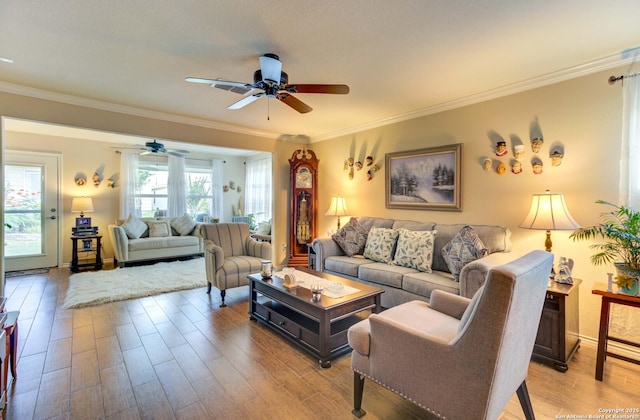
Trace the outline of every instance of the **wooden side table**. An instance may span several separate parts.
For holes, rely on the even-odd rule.
[[[640,343],[633,342],[619,338],[610,336],[609,333],[610,308],[611,304],[617,304],[640,308],[640,296],[628,295],[620,293],[608,292],[606,286],[599,286],[591,290],[593,294],[602,296],[598,343],[595,377],[597,380],[602,381],[604,370],[604,363],[607,356],[640,365],[640,360],[611,352],[607,350],[608,341],[618,342],[633,347],[640,348]]]
[[[547,363],[560,372],[566,372],[568,368],[568,362],[580,346],[579,331],[579,287],[582,281],[574,278],[574,284],[562,284],[550,281],[547,290],[533,352],[532,359],[542,363]]]
[[[72,272],[79,272],[81,268],[92,268],[95,270],[102,270],[103,262],[101,256],[101,241],[102,235],[95,235],[77,236],[71,236],[72,244],[72,260],[69,267]],[[96,258],[90,258],[80,264],[79,253],[93,253]],[[91,246],[85,246],[85,244],[89,244]]]

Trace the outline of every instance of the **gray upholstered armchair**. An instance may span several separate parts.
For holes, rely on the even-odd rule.
[[[248,225],[244,223],[219,223],[215,224],[201,224],[201,234],[204,239],[206,276],[208,283],[207,293],[211,292],[212,284],[220,290],[222,302],[221,307],[225,306],[226,289],[243,286],[248,284],[247,276],[252,273],[260,272],[262,260],[270,259],[271,251],[271,244],[266,242],[259,242],[250,236]]]
[[[490,270],[485,285],[470,299],[437,290],[432,293],[430,303],[412,301],[371,316],[350,328],[348,335],[349,343],[353,349],[351,363],[354,374],[354,414],[359,417],[365,414],[361,407],[365,377],[372,379],[417,404],[436,416],[454,419],[497,419],[513,394],[517,394],[527,419],[533,419],[534,415],[525,382],[527,371],[535,340],[553,259],[552,254],[542,251],[534,251],[516,260]]]

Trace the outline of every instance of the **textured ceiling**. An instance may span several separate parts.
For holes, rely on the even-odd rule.
[[[187,0],[180,2],[164,0],[138,0],[131,2],[97,0],[69,1],[0,1],[0,56],[13,59],[13,64],[0,62],[0,87],[26,87],[192,118],[273,137],[289,134],[321,138],[409,115],[492,91],[607,59],[610,66],[624,62],[622,52],[640,45],[637,18],[640,14],[640,0],[620,0],[616,2],[545,0],[534,1],[338,0],[309,1],[295,0]],[[309,114],[300,114],[280,102],[263,98],[239,110],[226,110],[228,105],[242,98],[238,94],[183,81],[188,76],[250,82],[261,53],[278,53],[291,83],[345,83],[352,89],[348,95],[297,94],[298,98],[315,109]]]

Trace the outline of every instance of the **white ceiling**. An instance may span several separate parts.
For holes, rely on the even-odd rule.
[[[303,135],[317,140],[467,102],[480,97],[487,97],[630,62],[624,51],[640,46],[638,23],[640,0],[561,0],[446,0],[332,0],[314,1],[292,0],[190,0],[178,2],[167,0],[139,0],[131,2],[61,0],[53,1],[24,0],[0,2],[0,57],[12,58],[13,63],[0,62],[0,89],[52,92],[92,100],[92,104],[107,103],[146,110],[241,132],[250,132],[274,138],[284,135]],[[270,52],[278,54],[291,83],[345,83],[352,89],[348,95],[297,94],[298,98],[315,109],[302,115],[280,102],[263,98],[238,111],[225,108],[242,97],[238,94],[183,81],[188,76],[252,82],[253,71],[259,68],[258,56]]]

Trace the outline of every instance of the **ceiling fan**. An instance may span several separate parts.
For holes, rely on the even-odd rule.
[[[159,154],[163,154],[180,157],[190,152],[187,150],[179,149],[175,149],[165,148],[163,144],[158,142],[154,138],[154,140],[150,142],[146,142],[144,146],[140,146],[128,148],[125,147],[124,149],[129,149],[140,150],[144,151],[139,155]]]
[[[246,83],[230,81],[219,79],[208,79],[193,77],[188,77],[184,80],[190,82],[208,84],[213,87],[244,95],[255,90],[261,91],[251,94],[230,105],[226,109],[240,109],[262,97],[275,98],[301,113],[307,113],[314,109],[292,95],[294,93],[349,94],[349,86],[341,84],[288,84],[288,74],[282,71],[282,63],[276,54],[268,53],[259,57],[260,68],[254,72],[253,83]]]

